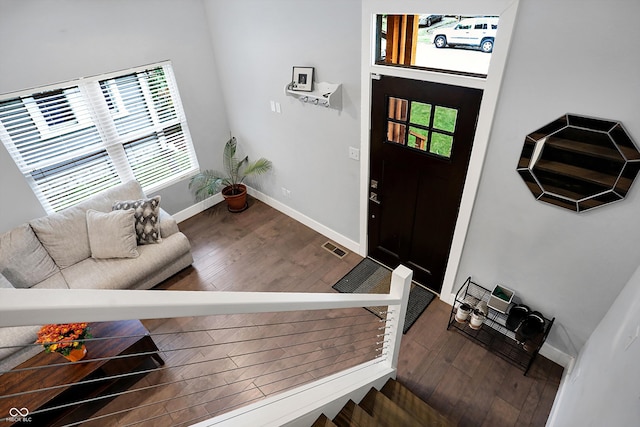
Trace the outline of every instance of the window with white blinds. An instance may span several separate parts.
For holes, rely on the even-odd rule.
[[[134,178],[140,182],[145,192],[155,191],[196,172],[198,165],[170,62],[165,62],[122,72],[82,79],[44,88],[0,96],[0,138],[47,212],[56,212],[84,200],[97,192]]]

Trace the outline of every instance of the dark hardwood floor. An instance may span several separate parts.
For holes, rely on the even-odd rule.
[[[399,361],[398,380],[460,426],[545,426],[560,380],[563,368],[539,356],[528,375],[455,332],[446,330],[450,307],[436,298],[403,338]],[[160,285],[156,289],[171,289],[217,291],[262,291],[333,292],[331,286],[363,258],[352,253],[341,259],[321,247],[328,239],[255,199],[250,199],[250,209],[240,214],[231,214],[219,205],[178,224],[191,241],[195,264]],[[135,417],[153,418],[147,425],[174,425],[199,416],[215,413],[222,403],[198,405],[193,395],[189,403],[195,405],[190,414],[171,412],[178,404],[174,399],[159,407],[155,405],[139,411],[129,411],[110,421],[102,420],[94,425],[124,425]],[[269,392],[254,383],[235,383],[234,386],[247,394],[246,400],[259,398]],[[143,321],[151,333],[166,331],[168,321]],[[189,383],[177,383],[163,394],[169,396],[190,387]],[[126,406],[119,397],[100,412],[104,413]],[[176,321],[176,327],[192,327],[195,320],[187,321]],[[155,381],[152,373],[142,380],[143,385]],[[146,399],[140,396],[136,401],[142,406]],[[161,348],[168,343],[158,343]]]

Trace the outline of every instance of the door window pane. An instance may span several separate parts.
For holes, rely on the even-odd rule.
[[[375,63],[380,65],[409,67],[432,71],[467,75],[485,78],[488,72],[494,44],[496,40],[499,17],[494,15],[488,16],[462,16],[455,14],[429,14],[390,15],[380,14],[376,16],[375,49]]]
[[[407,119],[408,101],[404,99],[395,98],[390,96],[389,100],[388,117],[391,119],[406,121]]]
[[[412,124],[418,124],[423,126],[428,127],[430,119],[432,105],[418,102],[411,102],[411,109],[410,120]]]
[[[454,132],[456,123],[457,115],[457,110],[455,109],[440,106],[436,106],[435,110],[433,128],[450,132]]]
[[[388,123],[387,140],[391,142],[397,143],[403,145],[405,144],[406,126],[401,124],[389,121]]]
[[[418,149],[424,151],[428,150],[427,149],[428,131],[423,129],[414,127],[410,127],[408,142],[409,147]]]
[[[453,141],[453,136],[436,132],[432,132],[431,139],[431,144],[428,152],[442,156],[447,157],[447,158],[451,156],[451,152]]]

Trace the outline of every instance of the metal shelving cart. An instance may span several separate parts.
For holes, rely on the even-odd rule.
[[[489,307],[487,316],[479,329],[473,329],[469,326],[469,322],[459,323],[455,318],[457,308],[462,302],[474,307],[481,301],[489,302],[491,291],[472,281],[470,276],[456,295],[455,303],[452,308],[447,328],[456,330],[477,343],[522,369],[526,375],[547,337],[555,319],[549,319],[544,316],[544,331],[535,340],[527,342],[527,348],[516,339],[516,333],[506,326],[508,315]]]

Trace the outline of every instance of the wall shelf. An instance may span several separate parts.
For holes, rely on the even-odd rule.
[[[635,178],[640,171],[640,152],[620,122],[598,119],[571,114],[567,114],[526,136],[517,170],[536,199],[577,212],[581,212],[616,201],[622,200],[628,192]]]
[[[314,85],[313,91],[310,92],[298,91],[291,89],[291,83],[287,84],[285,88],[285,94],[296,98],[305,103],[340,110],[341,108],[341,84],[337,84],[322,82],[316,82]]]

